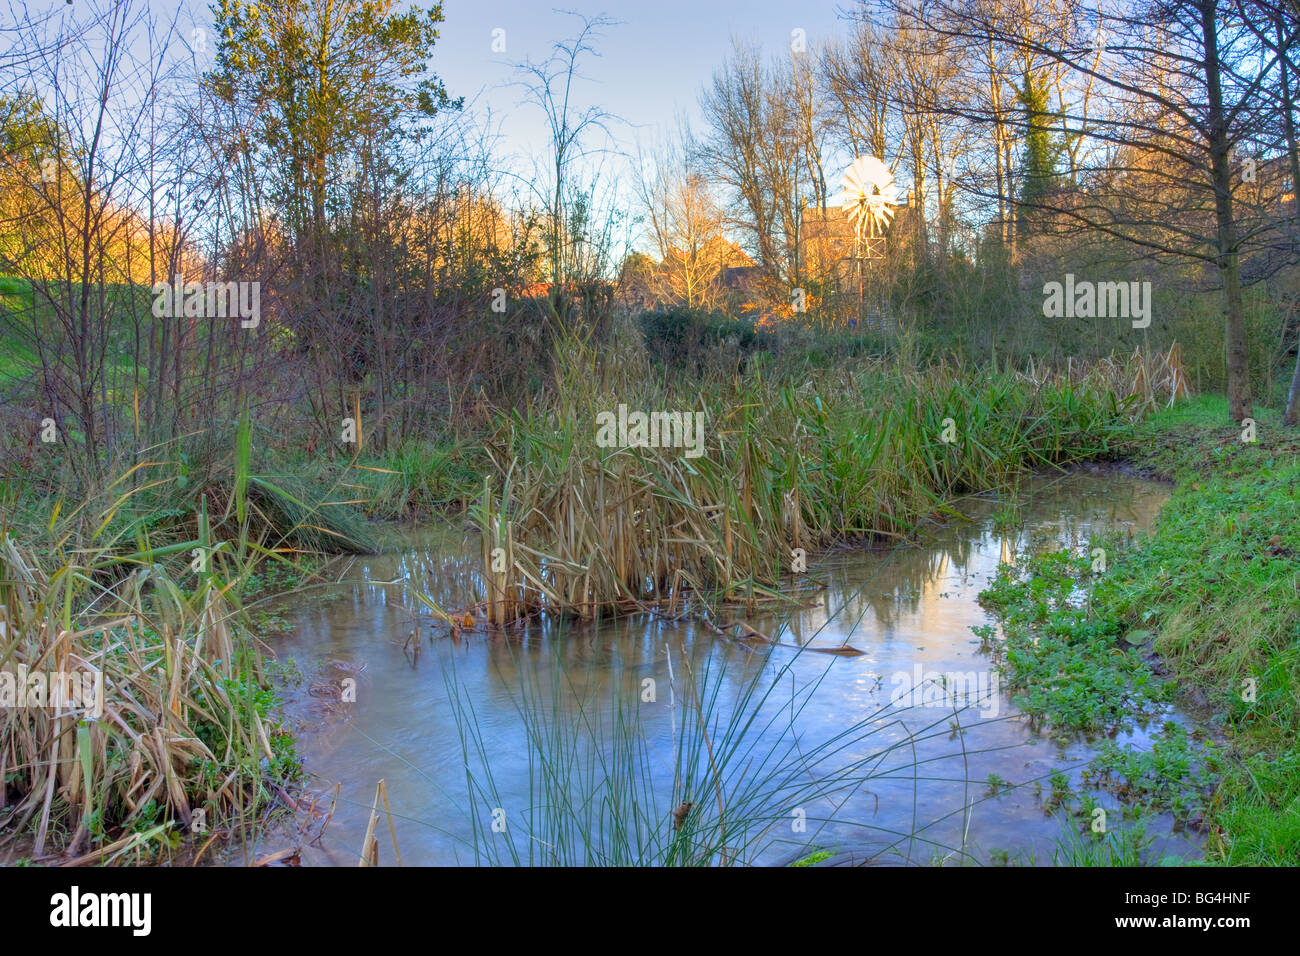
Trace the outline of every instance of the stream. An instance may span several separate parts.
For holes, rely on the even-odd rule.
[[[626,707],[637,711],[639,739],[658,779],[630,789],[655,796],[665,829],[672,826],[674,739],[706,682],[723,725],[734,709],[750,708],[758,717],[745,732],[756,750],[792,741],[799,761],[852,728],[835,758],[867,762],[871,779],[847,792],[792,808],[792,826],[776,825],[743,862],[781,865],[824,847],[836,862],[912,865],[1006,862],[1047,865],[1066,824],[1061,813],[1046,808],[1049,774],[1064,771],[1076,785],[1096,743],[1080,738],[1062,742],[1035,733],[1000,686],[971,628],[992,621],[976,599],[1001,564],[1028,550],[1087,549],[1098,533],[1145,531],[1168,496],[1167,486],[1107,470],[1082,470],[1025,481],[1016,528],[994,521],[1003,503],[980,495],[954,503],[970,521],[948,520],[919,543],[872,550],[837,550],[809,558],[808,578],[826,585],[803,593],[808,603],[797,611],[758,608],[736,616],[780,646],[723,637],[697,621],[641,613],[596,625],[544,621],[500,633],[478,625],[452,638],[414,595],[420,589],[445,609],[471,607],[478,589],[478,542],[473,534],[449,527],[404,532],[391,551],[336,566],[338,585],[285,598],[277,613],[291,626],[270,643],[287,673],[286,708],[318,805],[335,809],[319,838],[297,849],[302,865],[356,865],[380,779],[384,780],[403,865],[465,865],[486,860],[474,852],[472,814],[492,840],[484,815],[498,806],[519,847],[542,853],[517,862],[545,862],[544,839],[529,834],[530,768],[536,755],[519,708],[523,686],[553,719],[579,724]],[[478,774],[490,763],[495,791],[491,799],[468,800],[466,749],[453,695],[471,703],[479,743],[468,761]],[[1158,818],[1148,829],[1157,852],[1195,858],[1202,854],[1195,837]],[[383,813],[376,831],[381,865],[396,863],[387,817]],[[1159,720],[1114,739],[1143,748]],[[764,770],[742,763],[737,775],[761,790]],[[722,795],[703,791],[694,797],[709,807]],[[355,701],[339,701],[340,687],[355,688]],[[991,775],[1018,786],[990,790]],[[413,657],[408,641],[413,631],[422,651]],[[848,646],[858,654],[819,653]],[[1172,707],[1164,719],[1187,720]]]

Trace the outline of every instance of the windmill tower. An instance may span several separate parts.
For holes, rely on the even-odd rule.
[[[900,201],[897,188],[889,169],[881,160],[873,156],[857,157],[845,173],[837,203],[850,214],[854,225],[854,258],[857,273],[860,310],[863,296],[864,262],[869,259],[879,259],[884,257],[884,234]]]

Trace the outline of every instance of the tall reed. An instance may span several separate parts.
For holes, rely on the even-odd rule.
[[[1130,428],[1133,399],[1115,388],[1116,368],[1048,375],[944,365],[909,371],[874,360],[797,376],[773,373],[761,364],[729,378],[664,381],[575,347],[560,362],[555,393],[542,403],[500,414],[484,447],[492,465],[473,515],[483,536],[485,597],[489,620],[500,625],[540,611],[589,616],[706,595],[719,602],[771,597],[791,572],[799,549],[807,552],[851,537],[890,541],[914,535],[926,521],[950,512],[945,502],[962,491],[1003,489],[1024,473],[1106,454]],[[675,447],[601,448],[596,444],[596,416],[622,405],[641,411],[705,412],[704,454],[691,458]]]
[[[671,679],[652,704],[641,704],[641,670],[615,670],[611,699],[602,706],[596,696],[605,681],[562,663],[562,635],[549,644],[557,657],[552,667],[512,666],[519,679],[511,692],[527,742],[527,758],[504,749],[480,722],[473,697],[452,666],[443,671],[464,754],[470,860],[477,865],[606,866],[696,866],[769,864],[802,858],[814,847],[832,847],[861,861],[883,859],[928,863],[938,858],[971,859],[964,834],[970,807],[981,800],[979,783],[968,779],[968,760],[978,755],[953,728],[966,722],[966,708],[942,711],[883,705],[819,739],[801,721],[825,674],[798,667],[800,651],[778,663],[771,648],[740,666],[714,656],[708,642],[665,647]],[[908,825],[871,822],[869,787],[887,782],[913,794],[946,781],[966,797],[926,818],[914,812]],[[945,761],[954,761],[967,770],[942,769]]]
[[[4,520],[0,532],[0,697],[0,743],[0,825],[11,835],[30,832],[35,859],[54,853],[91,861],[154,851],[188,827],[196,834],[219,833],[226,824],[277,799],[277,789],[298,773],[290,736],[278,729],[262,669],[262,654],[245,630],[238,597],[261,562],[279,556],[250,531],[253,514],[249,480],[235,481],[230,506],[235,526],[227,538],[217,536],[205,496],[200,499],[193,538],[154,545],[146,525],[129,517],[135,501],[156,482],[135,483],[127,473],[113,481],[106,506],[87,502],[65,513],[60,502],[52,508],[41,554],[12,537]],[[51,675],[73,675],[98,689],[92,694],[61,699],[36,692]],[[241,474],[248,476],[247,455],[238,451]]]

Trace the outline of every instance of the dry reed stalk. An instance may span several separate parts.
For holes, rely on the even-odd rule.
[[[729,423],[707,436],[704,456],[688,460],[674,448],[597,449],[582,427],[607,400],[586,382],[563,384],[557,407],[504,419],[487,451],[503,480],[485,490],[475,515],[480,531],[487,621],[497,627],[543,612],[587,616],[669,598],[673,606],[690,590],[725,600],[760,600],[760,588],[781,587],[792,548],[815,549],[849,537],[897,538],[911,533],[956,491],[998,486],[1021,472],[1089,454],[1092,430],[1143,412],[1154,400],[1181,394],[1180,359],[1173,349],[1168,356],[1130,355],[1088,364],[1071,362],[1063,374],[1034,361],[1022,372],[969,375],[948,367],[882,375],[869,395],[851,374],[777,391],[735,383],[718,386],[698,403],[711,407],[710,420]],[[962,421],[965,440],[947,448],[935,441],[942,420],[955,412]],[[508,551],[504,572],[493,570],[492,548]],[[663,406],[665,398],[646,395],[645,407]]]
[[[372,806],[372,810],[364,837],[359,866],[364,867],[375,867],[379,865],[378,848],[378,841],[375,831],[379,818],[379,806],[382,801],[387,820],[398,867],[402,865],[395,833],[395,829],[389,804],[385,780],[381,779],[378,783]]]
[[[0,749],[7,772],[18,770],[10,828],[34,824],[34,852],[45,855],[52,831],[72,835],[62,849],[73,851],[90,834],[90,815],[96,814],[101,837],[112,827],[127,826],[153,801],[168,822],[147,831],[155,837],[173,824],[189,824],[193,798],[203,799],[214,811],[234,810],[260,772],[241,757],[257,749],[273,757],[266,731],[255,712],[250,723],[222,684],[224,680],[247,681],[261,678],[251,655],[241,653],[231,629],[232,609],[220,589],[203,583],[192,597],[183,596],[158,568],[150,568],[156,595],[146,603],[138,570],[110,587],[96,583],[112,559],[107,551],[82,550],[50,576],[12,538],[0,542],[0,619],[5,622],[0,667],[94,676],[102,712],[94,714],[88,701],[69,702],[62,710],[36,705],[5,709],[0,716]],[[120,841],[78,858],[87,860],[140,844]],[[225,782],[214,791],[202,782],[212,766],[221,767]],[[221,742],[221,752],[215,755],[200,738],[199,729]]]

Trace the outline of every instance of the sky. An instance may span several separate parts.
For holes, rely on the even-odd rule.
[[[556,42],[572,38],[581,27],[581,18],[564,13],[571,10],[589,17],[604,15],[620,22],[603,30],[594,43],[596,54],[581,61],[583,80],[576,87],[580,109],[594,104],[618,119],[609,124],[614,154],[605,154],[613,205],[635,210],[628,174],[639,146],[649,148],[684,116],[696,130],[702,129],[699,94],[730,53],[733,38],[758,42],[769,56],[790,50],[792,31],[803,29],[809,51],[815,53],[818,41],[850,29],[844,14],[857,5],[853,0],[601,0],[595,3],[515,0],[444,0],[440,37],[430,62],[453,96],[464,96],[475,116],[491,115],[490,128],[499,131],[498,151],[508,169],[526,177],[534,162],[546,158],[549,137],[542,113],[525,99],[514,64],[524,60],[545,61]],[[626,236],[636,247],[644,244],[645,237],[633,221]],[[493,40],[504,40],[505,52],[493,52]]]
[[[671,124],[679,110],[698,118],[698,94],[730,51],[732,36],[756,40],[773,53],[789,48],[792,30],[803,29],[811,41],[848,28],[836,12],[853,4],[848,0],[606,0],[602,3],[552,6],[544,0],[444,0],[445,20],[431,63],[454,95],[477,96],[497,114],[511,114],[504,129],[510,140],[525,145],[542,129],[528,108],[520,108],[521,91],[508,85],[516,78],[510,65],[522,59],[545,60],[553,43],[572,35],[579,19],[560,12],[562,8],[590,16],[603,14],[623,22],[608,29],[595,45],[600,56],[586,60],[582,94],[628,122],[620,138]],[[506,53],[492,53],[493,29],[505,30]]]
[[[857,0],[448,0],[442,1],[444,20],[429,62],[453,97],[463,96],[474,121],[498,133],[495,152],[506,170],[502,184],[524,181],[537,158],[546,156],[549,138],[542,113],[525,101],[515,65],[524,60],[545,61],[556,42],[572,38],[581,26],[581,18],[564,13],[570,10],[589,17],[604,15],[616,21],[594,40],[596,56],[586,56],[579,66],[584,78],[576,86],[579,110],[593,104],[616,118],[608,125],[614,140],[609,169],[617,172],[616,202],[629,204],[626,172],[639,144],[648,148],[683,116],[701,131],[699,93],[730,53],[733,37],[759,43],[769,56],[790,51],[792,31],[803,30],[811,54],[828,35],[845,35],[851,27],[844,15],[857,7]],[[173,20],[190,47],[200,46],[199,59],[212,56],[215,45],[196,36],[199,31],[211,38],[210,0],[147,0],[149,12],[164,23]],[[32,0],[25,4],[35,13],[42,10],[75,11],[56,0]],[[410,0],[399,5],[427,7],[433,0]],[[103,8],[110,0],[74,0]]]
[[[442,0],[444,22],[429,62],[453,94],[492,109],[510,143],[529,149],[543,126],[532,108],[520,108],[521,90],[510,85],[517,78],[512,65],[524,59],[545,60],[555,42],[572,37],[581,21],[566,10],[592,17],[603,14],[619,22],[594,43],[599,56],[586,58],[583,71],[589,79],[580,89],[587,100],[628,121],[618,132],[621,141],[630,142],[637,132],[671,124],[678,110],[697,118],[699,92],[728,54],[733,36],[760,42],[771,53],[788,50],[793,29],[804,29],[814,53],[817,39],[848,30],[840,14],[857,6],[854,0]],[[165,22],[176,16],[182,35],[212,23],[208,0],[146,0],[150,12]],[[13,2],[34,12],[65,9],[60,0],[0,0],[0,12]],[[505,52],[493,52],[494,30],[504,30]],[[399,7],[428,7],[434,0],[399,0]],[[103,8],[108,0],[74,0]]]

